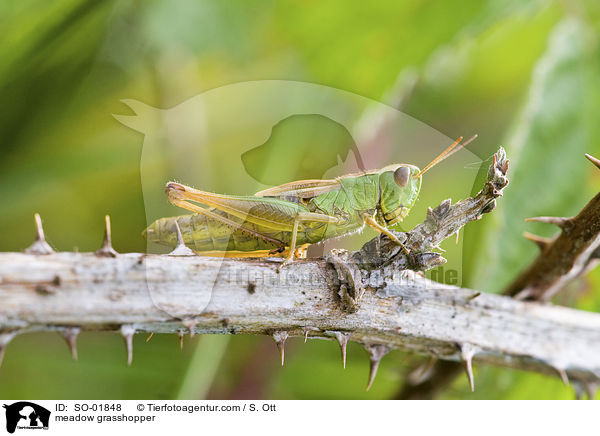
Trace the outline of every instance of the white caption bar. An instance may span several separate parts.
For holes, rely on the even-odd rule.
[[[528,402],[492,401],[433,401],[429,402],[395,401],[157,401],[150,400],[130,401],[89,401],[3,400],[5,414],[0,414],[0,434],[41,435],[34,430],[43,430],[42,435],[105,435],[109,432],[136,432],[145,436],[171,434],[193,430],[195,434],[217,434],[270,435],[306,434],[306,431],[316,431],[320,434],[385,434],[389,433],[409,435],[416,434],[472,435],[541,434],[548,435],[583,434],[595,427],[597,403],[590,401],[532,401]]]

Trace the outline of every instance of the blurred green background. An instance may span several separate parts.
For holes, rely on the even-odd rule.
[[[600,4],[595,0],[534,1],[476,0],[458,2],[414,0],[400,2],[294,1],[97,1],[65,0],[56,2],[7,0],[0,3],[0,21],[4,37],[0,49],[0,196],[0,251],[21,251],[33,238],[33,212],[41,213],[49,242],[58,250],[94,251],[102,240],[104,213],[112,216],[114,246],[119,252],[142,251],[147,247],[139,232],[146,226],[139,171],[143,136],[117,122],[111,114],[128,113],[120,100],[129,97],[165,109],[209,89],[241,81],[275,79],[306,81],[338,88],[390,104],[451,137],[478,132],[480,139],[468,147],[485,160],[502,144],[511,158],[510,184],[494,213],[466,228],[463,249],[463,285],[497,293],[536,255],[536,248],[521,236],[524,230],[550,237],[556,229],[523,221],[527,216],[575,214],[600,187],[600,174],[582,157],[585,152],[600,156]],[[399,391],[409,367],[424,358],[392,351],[383,361],[371,392],[364,392],[368,371],[367,354],[356,344],[349,345],[348,369],[342,370],[337,343],[289,339],[285,367],[279,367],[276,347],[268,337],[186,337],[182,353],[174,336],[156,335],[148,344],[140,334],[134,338],[134,364],[128,369],[122,338],[116,334],[84,333],[79,338],[79,362],[72,362],[62,338],[53,334],[22,335],[9,344],[0,374],[1,398],[107,398],[316,399],[391,398]],[[571,399],[574,392],[557,378],[488,367],[475,367],[476,393],[469,392],[466,379],[459,378],[441,397],[451,399]],[[600,312],[600,272],[593,271],[556,297],[555,303]]]

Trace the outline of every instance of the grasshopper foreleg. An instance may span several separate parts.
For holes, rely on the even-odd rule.
[[[387,229],[379,224],[373,217],[366,215],[365,214],[364,219],[365,224],[374,229],[378,232],[384,234],[390,238],[394,242],[400,246],[405,253],[405,254],[409,254],[409,250],[405,246],[396,236]]]

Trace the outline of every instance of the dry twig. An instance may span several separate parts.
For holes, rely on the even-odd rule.
[[[520,300],[533,301],[545,301],[552,297],[574,279],[595,266],[600,255],[600,194],[597,194],[576,216],[568,218],[550,217],[541,217],[529,218],[528,221],[536,221],[557,225],[562,231],[553,238],[544,238],[526,233],[525,237],[535,243],[541,249],[538,256],[502,293]],[[428,377],[412,382],[408,379],[398,395],[397,399],[426,399],[433,398],[450,383],[454,380],[461,370],[461,366],[455,363],[438,361],[428,372]],[[573,380],[577,392],[585,391],[589,398],[594,398],[598,384],[593,380]],[[586,154],[586,158],[592,162],[596,167],[600,168],[600,160]],[[565,372],[558,372],[564,382],[568,380]],[[597,348],[597,342],[589,345]]]

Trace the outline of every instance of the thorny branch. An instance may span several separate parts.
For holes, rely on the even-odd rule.
[[[367,243],[357,252],[352,253],[333,251],[325,258],[335,267],[338,278],[341,282],[339,295],[344,308],[350,312],[356,311],[360,297],[364,292],[364,283],[368,282],[372,275],[379,276],[384,273],[406,270],[425,271],[447,262],[439,253],[432,251],[438,248],[441,242],[460,231],[468,222],[481,219],[483,215],[492,211],[496,206],[496,199],[502,195],[502,191],[508,184],[507,174],[509,162],[504,149],[500,148],[493,158],[493,162],[490,166],[484,186],[475,197],[465,199],[452,205],[450,200],[445,200],[435,209],[428,208],[425,220],[407,233],[392,232],[411,252],[407,256],[401,247],[385,235],[380,235]]]
[[[523,235],[540,247],[540,252],[534,261],[504,290],[503,294],[519,300],[534,301],[546,301],[563,289],[573,280],[595,266],[600,258],[600,194],[596,194],[575,217],[534,217],[526,220],[548,223],[558,226],[561,232],[553,238],[545,238],[527,233]],[[426,399],[434,397],[456,378],[462,367],[454,362],[445,362],[439,361],[433,365],[428,364],[427,374],[417,379],[408,378],[402,390],[398,395],[398,399]],[[594,398],[598,385],[598,381],[573,380],[579,398],[585,391],[589,398]],[[586,154],[586,158],[600,169],[600,160]]]
[[[600,245],[600,194],[597,194],[576,216],[567,218],[559,217],[538,217],[530,218],[526,221],[536,221],[557,225],[561,230],[559,234],[553,238],[544,238],[526,233],[524,236],[536,243],[541,248],[538,256],[527,269],[520,274],[507,288],[503,293],[522,300],[541,301],[547,300],[553,296],[570,282],[596,263],[597,255]],[[589,155],[585,156],[600,169],[600,161]]]
[[[285,341],[292,336],[333,339],[340,343],[344,363],[348,339],[363,344],[371,359],[370,387],[381,358],[390,350],[402,349],[450,361],[463,360],[472,379],[471,361],[570,376],[591,383],[598,382],[600,375],[600,350],[590,345],[600,342],[600,316],[565,308],[546,306],[439,284],[425,279],[417,271],[428,269],[446,261],[434,249],[468,222],[477,219],[494,208],[496,199],[508,182],[506,178],[508,162],[502,148],[496,155],[484,187],[476,196],[451,205],[449,200],[427,213],[425,221],[410,232],[396,234],[412,250],[408,257],[385,237],[375,238],[356,253],[334,252],[327,260],[315,259],[299,261],[278,272],[277,263],[263,259],[222,259],[188,256],[181,245],[172,255],[118,254],[111,248],[109,221],[104,246],[96,253],[55,253],[45,242],[38,217],[38,240],[24,253],[0,253],[0,355],[15,335],[35,331],[58,331],[64,336],[76,359],[76,339],[79,332],[85,330],[119,331],[125,339],[129,364],[132,359],[132,338],[135,333],[176,333],[182,338],[185,333],[270,334],[280,349],[283,364]]]

